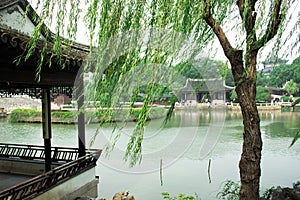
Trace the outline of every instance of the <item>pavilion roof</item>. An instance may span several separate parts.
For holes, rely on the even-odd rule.
[[[17,66],[16,62],[20,56],[24,56],[28,44],[31,38],[29,32],[31,32],[38,22],[38,16],[34,9],[29,4],[27,0],[0,0],[0,48],[1,52],[0,57],[0,89],[25,88],[61,87],[67,86],[69,87],[73,86],[78,72],[89,52],[89,47],[78,43],[72,42],[69,48],[67,46],[68,40],[61,38],[62,43],[61,48],[61,60],[54,54],[52,50],[54,43],[54,32],[53,34],[44,23],[40,34],[41,35],[33,54],[27,61],[21,61]],[[41,58],[41,50],[47,45],[45,58],[46,62],[43,64],[39,82],[36,76],[38,63]],[[22,16],[26,13],[26,18],[25,22],[28,25],[22,29],[19,21]],[[29,11],[25,12],[27,8]]]
[[[218,91],[231,90],[235,88],[225,85],[225,80],[224,80],[221,78],[211,78],[209,79],[187,79],[184,87],[179,90],[182,92],[195,92],[195,91],[199,92]]]

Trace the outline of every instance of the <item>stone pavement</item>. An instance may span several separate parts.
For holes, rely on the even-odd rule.
[[[0,191],[1,191],[12,186],[22,182],[29,179],[33,177],[33,176],[20,175],[16,174],[2,173],[0,173]]]

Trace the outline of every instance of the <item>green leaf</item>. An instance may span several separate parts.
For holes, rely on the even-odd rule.
[[[292,143],[290,144],[289,148],[293,146],[295,143],[300,137],[300,129],[299,129],[293,139]],[[299,99],[300,99],[300,98],[299,97]]]

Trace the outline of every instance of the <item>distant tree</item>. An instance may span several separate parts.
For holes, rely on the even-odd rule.
[[[274,67],[274,68],[271,72],[269,78],[269,86],[278,87],[283,87],[286,82],[290,80],[294,80],[294,82],[299,83],[300,83],[300,57],[298,58],[297,58],[291,63],[293,64],[288,64],[284,63],[278,66]],[[259,80],[259,75],[258,78]]]
[[[285,102],[289,102],[290,101],[290,97],[286,95],[284,95],[281,97],[281,101]]]
[[[293,71],[291,65],[285,64],[281,64],[283,65],[276,66],[270,73],[269,82],[269,86],[278,87],[282,88],[287,81],[293,79],[294,72]]]
[[[180,63],[174,67],[173,68],[178,72],[185,78],[200,79],[207,77],[207,74],[210,74],[209,77],[214,78],[225,78],[226,74],[228,70],[227,66],[221,61],[217,61],[206,58],[205,58],[197,60],[197,63],[199,64],[195,65],[190,62],[184,62]],[[220,73],[216,73],[215,69],[217,69]],[[197,66],[201,66],[199,67],[195,67]]]
[[[269,89],[265,87],[259,86],[256,88],[256,101],[259,102],[265,102],[268,98],[270,96]]]
[[[256,82],[257,86],[263,86],[261,87],[269,86],[269,77],[264,75],[262,72],[259,72],[257,75],[257,80]]]
[[[299,57],[295,59],[291,65],[291,69],[293,72],[293,77],[292,79],[298,84],[300,84],[300,57]]]
[[[284,89],[291,95],[292,95],[299,91],[299,88],[298,88],[296,83],[292,80],[291,80],[287,82],[286,82],[284,86]]]
[[[235,90],[231,90],[230,95],[230,100],[232,101],[236,101],[237,99],[237,94]]]
[[[231,87],[235,86],[234,80],[231,70],[228,70],[225,78],[225,84],[229,86],[233,86]]]

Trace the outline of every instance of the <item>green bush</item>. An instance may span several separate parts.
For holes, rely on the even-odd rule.
[[[97,122],[102,120],[103,122],[126,121],[132,121],[136,120],[139,116],[143,108],[134,108],[132,109],[125,109],[103,110],[89,110],[84,113],[87,121],[90,122]],[[24,109],[14,109],[9,116],[9,122],[40,122],[42,118],[42,114],[40,110]],[[58,123],[74,123],[77,119],[78,112],[72,111],[52,111],[51,113],[52,121]],[[150,110],[150,114],[149,119],[163,118],[166,114],[166,109],[159,107],[152,107]]]
[[[290,97],[289,97],[285,95],[281,97],[282,101],[285,102],[289,102],[290,101]]]
[[[259,86],[256,88],[256,101],[259,102],[265,102],[268,98],[270,96],[269,89],[265,87]]]
[[[162,194],[163,200],[200,200],[200,199],[196,193],[195,196],[192,196],[184,194],[177,194],[179,195],[175,197],[171,197],[169,193],[167,192],[163,192]]]
[[[28,121],[29,118],[41,117],[41,111],[30,109],[16,109],[12,111],[9,116],[9,122],[21,122]]]
[[[77,114],[77,112],[67,111],[52,111],[51,113],[51,117],[54,118],[58,119],[60,122],[64,123],[68,122],[69,123],[74,122],[72,121],[76,120]]]
[[[127,108],[128,109],[121,109],[109,110],[105,110],[89,111],[87,116],[92,117],[96,116],[99,120],[103,120],[107,122],[116,121],[128,121],[137,120],[140,114],[141,114],[142,108],[135,108],[131,109]],[[149,118],[152,119],[153,119],[165,117],[166,113],[166,109],[165,109],[161,107],[153,107],[150,109]]]
[[[227,180],[223,186],[221,192],[218,193],[217,196],[219,199],[224,200],[237,200],[239,199],[239,195],[240,185],[237,183],[231,180]]]

